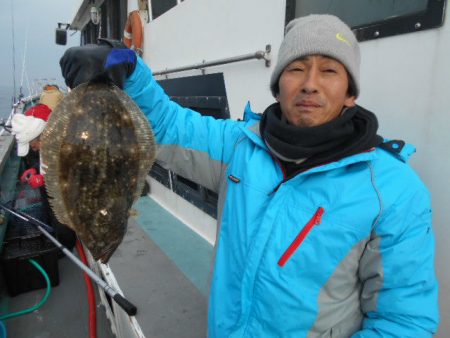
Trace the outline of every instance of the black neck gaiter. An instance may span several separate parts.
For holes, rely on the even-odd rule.
[[[366,151],[382,143],[382,137],[377,135],[378,123],[376,116],[372,113],[359,106],[348,108],[342,115],[331,121],[318,126],[308,127],[298,127],[289,124],[281,119],[281,110],[278,102],[269,106],[264,112],[260,125],[260,132],[266,144],[275,156],[281,161],[289,176],[319,165],[335,161],[351,155]]]

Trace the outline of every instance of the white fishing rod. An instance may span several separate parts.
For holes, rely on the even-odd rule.
[[[25,77],[27,81],[28,92],[30,96],[31,94],[31,90],[28,79],[28,75],[26,71],[26,61],[28,45],[28,33],[29,27],[27,26],[25,35],[24,50],[22,60],[22,71],[20,83],[20,96],[24,95],[23,94],[22,91],[24,79]]]
[[[45,229],[51,229],[50,226],[33,217],[22,212],[17,211],[1,203],[0,204],[0,208],[21,219],[22,220],[32,224],[35,226],[51,241],[73,262],[80,268],[89,275],[90,278],[98,285],[105,290],[105,291],[128,315],[133,316],[137,313],[137,307],[130,302],[109,285],[82,262],[54,237]]]

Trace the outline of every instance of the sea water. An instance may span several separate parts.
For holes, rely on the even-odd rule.
[[[14,88],[8,86],[0,85],[0,119],[8,117],[11,111],[12,105],[12,99],[14,91]]]

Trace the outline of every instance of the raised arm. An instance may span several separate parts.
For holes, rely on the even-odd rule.
[[[159,145],[158,160],[162,161],[175,172],[185,177],[202,184],[213,191],[217,191],[220,177],[230,159],[233,148],[241,134],[241,123],[230,120],[217,120],[213,118],[202,116],[198,113],[180,106],[171,100],[154,79],[150,70],[141,58],[137,57],[133,51],[124,47],[121,43],[104,39],[99,45],[88,45],[68,49],[60,61],[62,72],[68,86],[73,87],[88,81],[109,81],[124,89],[138,105],[150,121]]]
[[[151,123],[159,146],[158,159],[164,162],[177,173],[198,182],[212,190],[217,191],[220,177],[223,170],[229,162],[234,145],[241,134],[241,130],[238,122],[230,120],[217,120],[211,117],[205,117],[194,111],[180,106],[169,98],[153,77],[150,70],[142,59],[138,58],[135,70],[125,83],[125,90],[141,108]]]

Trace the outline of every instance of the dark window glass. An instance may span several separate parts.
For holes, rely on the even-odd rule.
[[[298,17],[307,15],[313,13],[319,14],[324,13],[330,13],[339,17],[352,27],[378,22],[384,20],[417,13],[426,10],[427,6],[428,0],[339,0],[341,1],[325,0],[304,1],[297,0],[295,8],[295,16]]]
[[[108,6],[105,6],[105,2],[101,9],[100,8],[100,13],[101,19],[99,25],[100,26],[99,33],[101,38],[105,38],[109,37],[110,24],[109,19],[110,14],[110,10]]]
[[[90,20],[89,22],[83,29],[82,40],[82,44],[96,43],[98,38],[100,25],[94,25]]]
[[[226,91],[223,73],[217,73],[198,76],[193,76],[171,79],[166,79],[158,81],[164,90],[170,97],[175,102],[182,106],[196,111],[205,116],[211,116],[217,119],[226,119],[230,117],[227,100]],[[217,219],[217,210],[218,194],[202,186],[202,182],[196,183],[182,176],[163,168],[161,165],[155,164],[151,170],[150,175],[161,183],[186,200],[211,216]]]
[[[125,23],[127,18],[126,11],[126,0],[105,0],[101,8],[101,14],[102,18],[101,25],[102,29],[101,34],[102,37],[119,40],[122,38]]]
[[[151,0],[152,18],[153,19],[155,19],[169,10],[177,4],[177,0]]]
[[[295,18],[312,14],[333,14],[339,17],[351,27],[359,41],[385,37],[434,28],[442,26],[444,18],[444,12],[446,0],[342,0],[338,1],[328,0],[286,0],[286,23]]]

